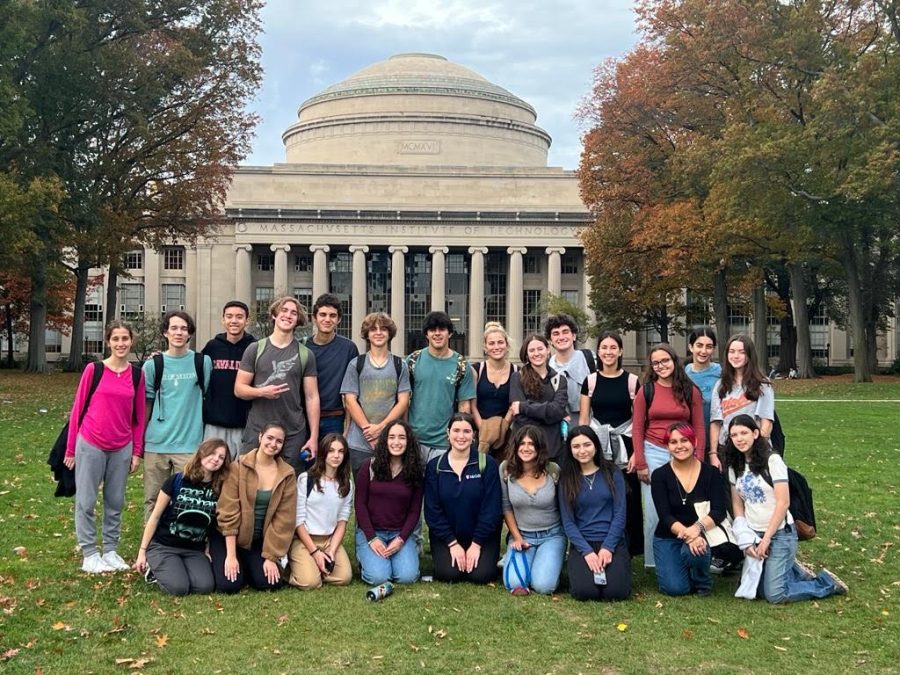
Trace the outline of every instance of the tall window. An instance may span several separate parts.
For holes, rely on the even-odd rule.
[[[576,290],[562,290],[561,295],[562,299],[571,304],[577,307],[579,306],[579,292]]]
[[[729,302],[727,306],[728,318],[731,334],[738,333],[743,333],[747,331],[750,321],[748,310],[745,304]]]
[[[533,253],[526,253],[523,257],[523,274],[538,274],[540,271],[540,255]]]
[[[123,320],[133,320],[144,315],[145,311],[144,304],[144,285],[141,283],[127,283],[121,285],[119,294],[120,300],[120,315]]]
[[[52,329],[47,329],[45,332],[45,353],[61,353],[62,341],[62,335],[59,331]],[[4,342],[4,348],[6,345]]]
[[[96,304],[85,304],[85,316],[84,318],[85,322],[102,322],[103,318],[103,314],[102,305]]]
[[[540,333],[542,323],[541,300],[542,290],[536,290],[528,289],[524,291],[523,304],[524,317],[523,330],[523,335],[527,335],[531,333]]]
[[[294,268],[295,272],[313,272],[313,257],[311,253],[303,253],[295,255],[295,261]]]
[[[329,258],[329,284],[330,292],[339,298],[341,305],[342,320],[338,327],[337,333],[352,340],[352,323],[350,319],[350,298],[352,294],[352,254],[348,251],[336,251]]]
[[[185,284],[161,284],[161,311],[166,312],[166,311],[183,310],[185,303]]]
[[[567,251],[566,253],[561,255],[561,274],[579,274],[579,253]]]
[[[293,295],[301,304],[307,316],[311,312],[313,301],[312,289],[308,287],[295,287],[293,290]]]
[[[255,312],[257,319],[257,323],[261,325],[266,325],[269,320],[269,315],[268,313],[269,307],[274,300],[274,289],[271,287],[255,287]]]
[[[829,337],[829,320],[823,303],[820,304],[815,311],[809,315],[811,347],[812,355],[815,358],[828,359]]]
[[[385,251],[374,251],[367,254],[366,258],[367,280],[367,312],[390,312],[391,255]]]
[[[405,269],[406,353],[410,353],[415,350],[425,346],[426,341],[421,331],[422,323],[426,314],[430,311],[431,263],[429,255],[424,252],[411,253],[405,256]]]
[[[685,315],[686,325],[690,328],[702,326],[708,324],[710,319],[710,301],[708,296],[688,290],[686,296],[686,304]]]
[[[85,324],[84,331],[83,354],[102,354],[103,350],[103,330],[102,325],[91,325]]]
[[[163,251],[164,270],[184,270],[184,247],[166,247]]]
[[[484,315],[486,321],[496,321],[505,327],[507,322],[506,310],[508,255],[504,252],[489,251],[485,258],[485,298]]]
[[[467,254],[461,252],[457,253],[451,252],[446,257],[445,287],[446,291],[445,301],[447,313],[450,317],[454,327],[454,332],[451,338],[451,348],[461,353],[465,354],[467,350],[466,338],[469,320],[468,296],[469,286],[469,259]],[[481,327],[472,327],[477,331]]]
[[[137,251],[133,251],[126,253],[123,259],[123,266],[125,270],[141,270],[143,267],[143,251],[139,250]]]
[[[265,252],[257,254],[257,260],[256,269],[260,271],[270,271],[274,270],[274,252]]]

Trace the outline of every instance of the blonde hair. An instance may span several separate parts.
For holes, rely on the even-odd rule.
[[[497,321],[490,321],[485,324],[483,334],[483,341],[486,342],[489,335],[493,333],[500,333],[502,334],[507,345],[507,352],[509,348],[509,336],[505,328]]]
[[[306,311],[302,304],[293,296],[282,296],[273,301],[269,308],[269,315],[274,320],[286,304],[291,303],[297,307],[298,313],[298,320],[296,326],[299,327],[306,325],[307,319]]]

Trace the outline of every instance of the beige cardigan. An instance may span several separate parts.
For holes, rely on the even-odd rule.
[[[217,515],[218,527],[223,536],[236,536],[237,545],[243,548],[250,548],[253,536],[255,499],[258,486],[258,475],[255,468],[257,449],[239,457],[234,463],[224,483],[218,500]],[[295,529],[295,517],[297,494],[296,477],[292,467],[279,457],[277,461],[277,478],[267,510],[264,523],[262,557],[276,562],[288,553]]]

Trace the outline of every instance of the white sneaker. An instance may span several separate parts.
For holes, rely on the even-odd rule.
[[[115,571],[115,569],[107,563],[105,561],[100,555],[101,554],[95,552],[94,554],[85,557],[83,561],[82,568],[83,571],[90,574],[97,574]]]
[[[124,570],[128,570],[132,567],[115,551],[110,551],[102,556],[102,561],[114,571]]]

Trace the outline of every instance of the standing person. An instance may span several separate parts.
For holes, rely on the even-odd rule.
[[[763,565],[756,593],[750,588],[750,596],[762,596],[772,603],[786,603],[848,593],[847,584],[826,568],[816,575],[796,561],[797,534],[789,507],[790,500],[787,468],[782,458],[772,451],[755,418],[747,414],[740,414],[731,419],[724,457],[731,489],[736,534],[739,521],[745,520],[753,536],[753,543],[745,548],[745,575],[748,567]]]
[[[652,496],[659,519],[653,542],[657,579],[660,592],[674,597],[694,593],[700,596],[710,595],[712,588],[712,578],[710,573],[711,549],[706,534],[722,523],[726,516],[726,496],[722,486],[720,473],[713,467],[697,459],[694,453],[696,438],[693,428],[687,422],[670,425],[665,442],[671,457],[670,462],[653,472],[651,479]],[[697,503],[704,506],[702,515],[696,507]]]
[[[474,377],[476,384],[476,399],[471,411],[479,432],[479,451],[484,452],[491,452],[495,459],[506,452],[506,439],[512,419],[512,413],[510,409],[510,387],[512,374],[518,369],[509,361],[509,341],[507,332],[499,322],[487,322],[483,334],[485,360],[474,366]]]
[[[304,590],[313,590],[321,587],[323,583],[340,586],[349,584],[352,577],[351,562],[342,544],[353,501],[348,441],[340,434],[330,432],[322,440],[314,463],[310,470],[300,475],[297,482],[297,504],[295,522],[295,536],[290,549],[290,584]]]
[[[568,565],[569,588],[572,597],[578,600],[625,600],[631,593],[631,560],[624,540],[625,512],[625,484],[620,470],[603,457],[596,433],[588,426],[578,425],[570,431],[562,461],[558,494],[561,517],[566,534],[571,543]]]
[[[368,350],[366,354],[358,356],[347,364],[340,389],[344,403],[351,420],[347,436],[350,449],[351,468],[355,476],[364,461],[372,457],[373,446],[387,427],[404,417],[409,406],[410,390],[408,367],[399,356],[393,355],[389,350],[389,344],[397,332],[396,323],[384,312],[370,313],[363,320],[360,332],[362,338],[367,342]]]
[[[348,363],[359,356],[359,350],[354,342],[336,333],[342,318],[340,298],[327,293],[317,297],[312,310],[312,318],[315,328],[313,336],[304,342],[316,358],[320,414],[317,443],[328,433],[344,433],[345,410],[341,394],[341,388]]]
[[[244,352],[235,382],[235,396],[252,402],[244,432],[241,452],[245,453],[256,447],[261,430],[268,421],[277,421],[285,431],[283,458],[298,472],[302,466],[301,451],[305,450],[314,456],[316,451],[319,425],[319,401],[317,383],[317,365],[315,355],[294,336],[295,328],[306,323],[306,317],[299,302],[293,296],[284,296],[274,301],[269,309],[274,325],[272,334],[248,346]]]
[[[582,385],[589,374],[597,369],[592,353],[588,350],[576,349],[578,326],[574,318],[567,314],[557,314],[549,317],[545,325],[544,336],[553,346],[555,352],[549,360],[548,366],[565,377],[567,382],[567,419],[573,426],[579,418],[581,400],[580,396]]]
[[[475,427],[471,414],[459,412],[452,415],[447,431],[450,449],[427,463],[425,486],[425,516],[428,526],[436,580],[452,582],[465,581],[478,584],[486,584],[494,581],[498,573],[497,565],[500,550],[501,514],[501,492],[498,469],[493,458],[478,451],[474,444]]]
[[[235,381],[243,354],[255,338],[246,331],[249,321],[249,310],[246,304],[237,300],[230,300],[223,307],[222,323],[225,332],[218,334],[205,345],[201,353],[211,358],[212,370],[207,395],[203,405],[204,439],[221,438],[226,441],[231,460],[235,459],[241,448],[241,440],[251,403],[235,396]]]
[[[624,446],[626,458],[630,459],[633,455],[632,428],[633,404],[640,387],[638,376],[625,371],[622,366],[623,356],[623,339],[617,331],[605,331],[599,338],[597,352],[600,369],[595,373],[591,373],[582,385],[578,424],[589,425],[592,418],[599,426],[599,436],[604,456],[617,457],[619,445]],[[643,554],[644,548],[641,483],[635,473],[626,473],[624,477],[626,485],[626,503],[627,507],[626,530],[629,552],[632,557]]]
[[[422,329],[428,341],[428,347],[414,352],[407,357],[412,395],[409,410],[409,421],[419,441],[424,465],[448,449],[447,427],[451,418],[457,410],[461,412],[471,412],[471,401],[476,397],[472,371],[468,366],[464,356],[450,349],[449,339],[454,329],[450,317],[444,312],[434,311],[426,315]]]
[[[190,349],[189,343],[195,332],[194,319],[184,311],[170,311],[165,314],[161,323],[161,333],[167,343],[167,350],[144,363],[143,368],[146,386],[147,410],[148,417],[145,442],[144,493],[144,520],[148,519],[163,483],[171,476],[183,469],[185,463],[203,439],[203,400],[208,390],[212,367],[211,359]]]
[[[510,397],[514,431],[524,425],[535,425],[544,435],[550,459],[556,460],[561,456],[564,440],[560,424],[566,417],[568,391],[566,377],[557,373],[547,365],[550,354],[549,343],[543,336],[532,334],[525,339],[520,349],[520,356],[523,366],[511,376]]]
[[[76,538],[83,554],[82,570],[90,574],[129,569],[128,565],[117,552],[127,477],[136,470],[143,454],[145,418],[145,386],[143,372],[130,364],[128,359],[133,341],[132,327],[123,321],[112,321],[105,327],[105,341],[110,350],[110,356],[105,361],[88,364],[81,377],[71,409],[64,464],[76,473],[75,524]],[[101,483],[103,487],[103,501],[102,556],[97,546],[95,515],[96,502]]]
[[[274,422],[263,425],[258,437],[258,447],[240,456],[231,467],[220,494],[217,506],[217,523],[221,536],[215,535],[210,538],[210,551],[217,592],[235,593],[248,584],[256,590],[273,590],[282,587],[282,570],[279,563],[288,553],[293,535],[297,497],[295,473],[291,466],[280,457],[286,436],[284,428]]]
[[[558,465],[550,461],[543,433],[534,426],[526,425],[515,431],[510,446],[510,457],[500,465],[503,517],[509,531],[507,552],[504,562],[504,585],[515,595],[527,595],[530,589],[542,594],[552,594],[557,588],[564,559],[567,540],[561,523],[557,495]]]
[[[405,421],[397,420],[384,429],[378,439],[373,456],[363,462],[356,475],[356,554],[360,564],[362,581],[370,585],[376,585],[389,581],[400,583],[413,583],[419,578],[419,559],[416,544],[411,536],[421,514],[424,489],[424,472],[417,442],[411,427]]]
[[[215,587],[215,580],[209,556],[209,535],[215,530],[217,501],[230,466],[230,453],[224,439],[213,438],[205,440],[185,465],[184,470],[166,480],[155,503],[154,509],[145,527],[134,567],[139,573],[146,573],[148,581],[156,582],[164,592],[173,595],[186,595],[192,593],[211,593]]]
[[[719,460],[718,453],[728,440],[728,429],[732,420],[738,415],[745,414],[751,415],[758,422],[761,435],[768,440],[771,436],[775,415],[775,395],[771,383],[759,367],[754,344],[750,337],[743,335],[735,335],[726,343],[726,363],[722,366],[721,379],[714,387],[712,394],[710,421],[711,444],[718,443],[711,451],[711,462],[718,466]]]
[[[708,326],[692,329],[688,337],[689,348],[691,355],[691,361],[685,365],[685,372],[702,394],[705,426],[703,430],[709,430],[711,403],[715,383],[720,379],[722,370],[720,364],[712,360],[717,344],[716,333]],[[718,455],[711,452],[713,444],[718,442],[710,432],[707,436],[707,451],[710,463],[717,468],[721,467]]]
[[[628,463],[628,472],[636,472],[642,483],[644,526],[644,567],[654,567],[653,538],[658,519],[650,488],[651,473],[670,461],[665,439],[667,431],[673,423],[688,422],[697,431],[696,455],[701,461],[704,457],[705,437],[703,426],[702,398],[699,391],[685,373],[674,350],[667,344],[658,344],[651,349],[649,357],[650,369],[641,393],[635,397],[632,434],[634,446],[634,453]]]

